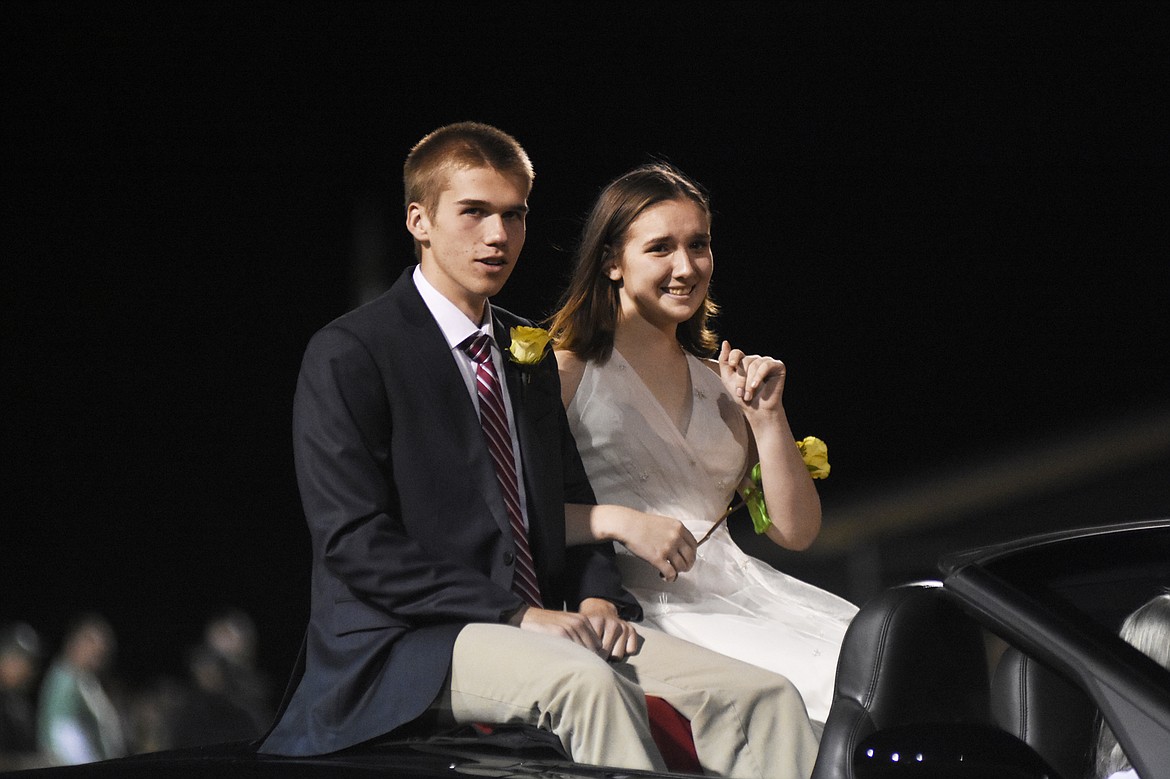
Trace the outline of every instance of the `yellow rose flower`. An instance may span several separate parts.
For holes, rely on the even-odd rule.
[[[813,479],[824,479],[830,474],[830,465],[827,458],[827,446],[824,441],[813,436],[809,436],[795,443],[800,451],[802,458],[810,474]]]
[[[534,366],[543,360],[547,346],[550,340],[549,332],[540,328],[521,326],[510,328],[511,342],[509,349],[512,361],[520,365]]]

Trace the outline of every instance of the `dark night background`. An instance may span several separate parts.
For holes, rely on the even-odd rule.
[[[563,282],[578,221],[606,180],[652,157],[666,157],[708,186],[716,209],[714,292],[725,310],[717,326],[736,346],[785,359],[791,373],[785,400],[795,432],[827,440],[834,474],[820,485],[826,532],[809,554],[773,556],[778,565],[860,602],[882,584],[932,574],[938,553],[1051,528],[1170,515],[1170,370],[1167,346],[1170,17],[1161,3],[142,3],[5,2],[0,8],[3,73],[3,520],[0,526],[0,619],[28,619],[54,642],[70,615],[94,608],[111,619],[120,639],[119,672],[133,682],[181,672],[181,656],[214,608],[239,605],[258,621],[264,667],[281,684],[300,640],[307,609],[308,546],[291,466],[290,405],[301,352],[311,332],[357,303],[356,286],[395,278],[411,252],[401,221],[401,162],[413,141],[441,124],[469,118],[498,124],[525,144],[537,168],[529,235],[520,266],[499,302],[531,317],[549,313]]]

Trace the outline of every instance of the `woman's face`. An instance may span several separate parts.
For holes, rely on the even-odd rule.
[[[646,210],[629,226],[619,255],[606,261],[602,269],[610,279],[619,282],[620,321],[632,318],[641,318],[656,327],[673,333],[676,326],[692,317],[705,300],[713,268],[709,219],[700,205],[687,198],[659,202]]]

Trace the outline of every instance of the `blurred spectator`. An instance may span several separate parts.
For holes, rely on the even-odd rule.
[[[1170,669],[1170,591],[1154,597],[1130,614],[1124,621],[1120,631],[1121,638],[1165,668]],[[1098,716],[1095,776],[1104,779],[1140,779],[1121,748],[1111,728]]]
[[[136,690],[127,697],[127,739],[129,751],[135,754],[161,751],[172,747],[172,734],[175,718],[186,703],[188,694],[188,685],[178,679],[162,675],[145,687]]]
[[[16,622],[0,627],[0,770],[15,770],[46,765],[48,761],[37,751],[35,709],[33,689],[41,663],[41,641],[36,631],[28,623]]]
[[[223,692],[232,703],[249,714],[253,724],[253,735],[258,736],[265,732],[271,724],[275,713],[271,704],[268,679],[258,670],[256,663],[257,645],[257,634],[254,622],[246,613],[238,609],[229,609],[212,617],[206,625],[204,633],[204,646],[223,661],[221,669],[224,677]]]
[[[102,616],[88,613],[78,619],[66,633],[62,649],[49,668],[41,688],[38,722],[38,738],[40,747],[56,761],[65,764],[86,763],[124,755],[125,750],[119,714],[103,686],[101,675],[110,665],[116,648],[114,630]]]
[[[250,739],[261,735],[251,713],[229,695],[229,669],[227,659],[206,646],[197,646],[188,653],[188,666],[192,687],[184,696],[183,701],[172,715],[169,743],[175,747],[192,746]]]

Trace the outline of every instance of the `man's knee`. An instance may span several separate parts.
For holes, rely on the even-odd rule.
[[[616,672],[613,665],[591,652],[586,651],[574,652],[548,669],[546,675],[549,690],[573,694],[606,695],[614,693],[624,687],[634,687],[633,682],[625,679]]]
[[[788,678],[773,672],[753,668],[752,672],[744,674],[735,674],[735,680],[724,689],[728,693],[737,697],[752,695],[765,698],[780,695],[792,695],[796,690],[795,686]]]

